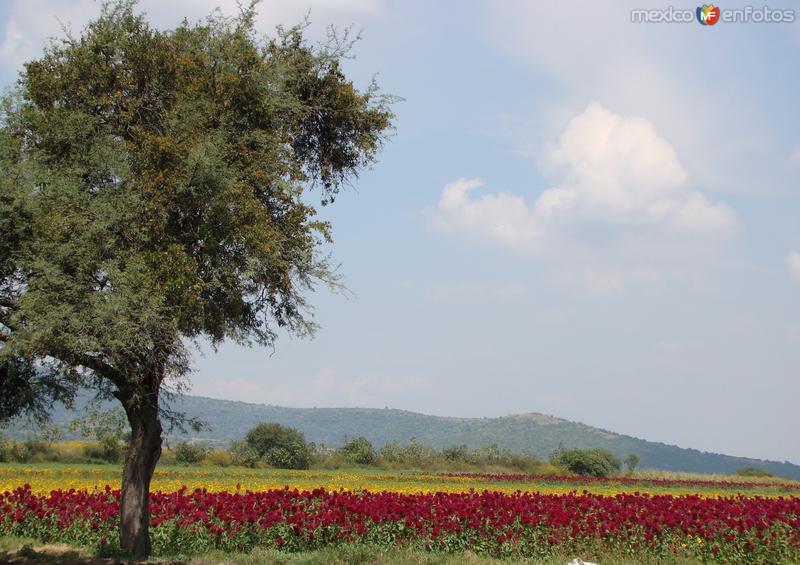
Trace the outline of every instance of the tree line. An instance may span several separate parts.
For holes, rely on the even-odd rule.
[[[459,471],[497,471],[552,474],[565,473],[601,477],[617,474],[621,471],[623,461],[604,449],[556,449],[545,462],[534,454],[513,452],[493,444],[474,449],[462,444],[438,449],[423,444],[413,437],[407,443],[389,442],[378,450],[364,437],[351,438],[338,448],[306,441],[304,434],[295,429],[274,422],[257,424],[242,438],[227,448],[209,448],[193,442],[182,441],[165,447],[161,462],[176,465],[237,466],[256,468],[305,469],[332,469],[358,466],[388,469],[413,469]],[[20,462],[119,463],[128,449],[130,433],[122,414],[114,410],[106,412],[92,412],[86,418],[73,422],[71,426],[93,441],[58,443],[58,434],[48,434],[46,427],[41,438],[17,442],[0,439],[0,462]],[[627,471],[632,472],[638,463],[638,457],[632,453],[624,461]]]

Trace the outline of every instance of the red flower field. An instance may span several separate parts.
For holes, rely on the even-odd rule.
[[[358,541],[384,545],[407,544],[430,550],[456,551],[468,549],[483,554],[533,557],[578,552],[582,555],[616,554],[662,556],[678,554],[714,561],[753,563],[800,561],[800,497],[716,497],[656,495],[633,493],[608,496],[585,493],[549,495],[519,492],[512,494],[489,492],[402,494],[391,492],[302,491],[286,489],[261,492],[209,492],[202,490],[151,494],[151,525],[155,552],[161,554],[198,552],[213,548],[244,552],[259,546],[295,551]],[[101,491],[54,490],[47,496],[37,496],[26,486],[0,495],[0,535],[15,535],[101,547],[116,541],[120,492],[109,487]]]

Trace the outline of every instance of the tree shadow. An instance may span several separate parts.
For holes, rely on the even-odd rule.
[[[0,565],[33,565],[46,564],[75,565],[187,565],[185,561],[139,561],[120,558],[89,556],[75,549],[64,546],[48,546],[34,547],[30,545],[26,545],[16,551],[0,551]]]

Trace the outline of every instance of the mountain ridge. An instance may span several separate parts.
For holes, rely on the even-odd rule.
[[[173,407],[191,417],[196,417],[207,422],[211,429],[195,434],[169,434],[168,441],[192,440],[203,444],[221,446],[242,438],[249,429],[259,423],[273,421],[299,429],[309,441],[336,447],[355,437],[364,436],[378,448],[390,442],[404,443],[413,438],[423,444],[438,448],[462,444],[475,448],[495,444],[500,448],[529,453],[545,458],[560,445],[569,448],[606,448],[622,458],[631,452],[639,456],[641,468],[708,473],[732,473],[738,468],[748,466],[761,467],[778,476],[800,479],[800,464],[720,454],[651,441],[536,412],[517,413],[505,416],[477,418],[429,415],[401,409],[344,407],[336,408],[293,408],[274,405],[187,395],[176,399]],[[59,405],[53,410],[53,422],[63,430],[80,412],[82,399],[72,412]],[[21,438],[32,435],[34,431],[17,422],[6,431],[13,437]],[[66,432],[64,437],[76,437]]]

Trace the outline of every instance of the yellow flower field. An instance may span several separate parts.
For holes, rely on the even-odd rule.
[[[308,490],[320,487],[330,490],[350,490],[391,491],[404,493],[461,492],[471,489],[506,492],[525,491],[553,494],[587,490],[592,493],[611,495],[621,492],[645,491],[655,494],[671,494],[675,495],[697,493],[707,496],[730,496],[738,492],[729,488],[646,485],[595,484],[591,485],[549,482],[542,480],[534,482],[506,482],[467,477],[444,476],[415,471],[327,470],[294,471],[270,469],[252,469],[237,467],[158,467],[151,486],[153,491],[173,492],[184,486],[189,489],[204,488],[210,491],[239,490],[260,491],[286,487]],[[43,494],[55,489],[87,489],[102,488],[107,484],[118,489],[121,476],[121,467],[109,465],[24,464],[2,464],[0,468],[0,492],[11,490],[24,484],[30,484],[34,492]],[[779,484],[741,491],[748,495],[775,496],[797,495],[797,490],[790,491]]]

